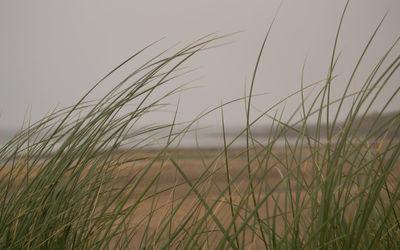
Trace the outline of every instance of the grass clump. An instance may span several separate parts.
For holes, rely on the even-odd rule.
[[[398,97],[399,87],[389,96],[383,96],[383,92],[400,65],[400,56],[392,54],[398,40],[385,52],[357,91],[349,92],[360,64],[380,27],[381,22],[372,35],[351,74],[341,96],[334,98],[331,89],[336,78],[334,72],[338,57],[336,52],[344,11],[339,26],[326,79],[318,83],[305,86],[302,81],[300,90],[267,109],[256,119],[250,120],[252,91],[258,66],[255,68],[249,96],[244,98],[246,105],[246,127],[230,142],[225,131],[224,110],[231,102],[224,104],[206,113],[221,111],[223,149],[205,154],[201,151],[190,154],[197,154],[195,163],[173,147],[197,120],[177,129],[176,112],[169,125],[139,126],[141,120],[164,105],[163,101],[180,89],[175,88],[158,97],[154,93],[180,75],[181,66],[194,54],[209,47],[211,43],[224,37],[205,37],[168,56],[163,52],[136,69],[98,102],[87,102],[87,94],[75,105],[52,114],[25,129],[0,149],[0,249],[40,248],[47,249],[163,248],[186,249],[200,248],[241,249],[252,247],[274,249],[400,249],[400,219],[399,144],[400,115],[397,111],[388,115],[384,112]],[[284,101],[299,96],[302,102],[287,120],[275,110]],[[254,131],[256,122],[262,119],[270,119],[271,123],[266,141],[259,140]],[[148,143],[158,131],[165,145],[146,152]],[[378,97],[386,100],[381,111],[371,116],[370,111]],[[231,147],[243,134],[246,138],[245,148],[237,149]],[[144,49],[128,59],[99,82],[92,90],[111,74],[144,51]],[[306,98],[305,92],[314,87],[314,96]],[[260,51],[257,66],[267,40],[267,35]],[[345,114],[343,122],[339,120],[339,114]]]

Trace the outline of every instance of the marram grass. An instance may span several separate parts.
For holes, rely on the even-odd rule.
[[[400,249],[400,159],[400,112],[393,112],[388,115],[384,112],[398,98],[399,86],[390,97],[381,94],[398,71],[400,56],[392,53],[397,41],[382,56],[358,90],[350,92],[357,70],[381,25],[376,28],[354,68],[340,97],[333,97],[331,90],[335,81],[335,66],[338,59],[336,47],[345,10],[339,26],[326,79],[316,84],[304,85],[302,80],[300,90],[280,102],[265,109],[257,119],[250,120],[252,91],[258,66],[255,67],[250,93],[245,97],[247,126],[230,142],[225,133],[224,111],[234,100],[201,115],[197,119],[183,127],[176,124],[176,113],[171,118],[171,123],[163,125],[140,126],[140,121],[150,113],[163,107],[165,98],[173,95],[179,88],[173,89],[161,96],[153,93],[177,78],[184,63],[198,52],[211,47],[223,37],[204,37],[167,57],[164,51],[136,69],[98,102],[87,102],[87,94],[75,105],[49,115],[21,132],[0,149],[0,249],[136,249],[197,249],[201,248],[232,249],[264,248],[271,249]],[[211,112],[221,112],[223,149],[209,153],[198,153],[197,165],[188,165],[176,145],[196,121]],[[295,97],[302,99],[298,107],[285,121],[276,108],[285,101]],[[260,141],[251,131],[257,121],[268,118],[271,122],[267,141]],[[164,144],[149,153],[145,147],[158,132]],[[378,98],[386,100],[383,109],[372,117],[369,112]],[[242,135],[246,135],[246,146],[240,150],[232,150],[232,143]],[[106,76],[103,80],[126,63],[136,58],[144,49],[131,57]],[[304,97],[308,88],[317,88],[312,96]],[[268,34],[260,51],[259,61],[267,40]],[[345,114],[345,120],[339,122],[339,114]]]

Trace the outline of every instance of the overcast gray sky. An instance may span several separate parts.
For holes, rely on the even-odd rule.
[[[177,43],[183,45],[211,32],[222,34],[238,31],[243,32],[227,39],[231,44],[207,52],[193,59],[189,64],[192,68],[201,67],[192,77],[203,76],[191,85],[201,87],[182,93],[180,116],[181,120],[189,120],[203,110],[229,100],[243,96],[245,86],[249,84],[259,48],[266,31],[281,1],[273,0],[240,1],[236,0],[214,0],[192,1],[184,0],[150,1],[48,0],[1,0],[0,8],[0,129],[11,129],[20,126],[28,109],[31,109],[31,119],[36,120],[52,109],[73,104],[99,79],[134,52],[153,41],[167,37],[155,47],[154,53]],[[288,0],[283,2],[264,54],[256,84],[256,93],[271,93],[253,102],[258,108],[264,109],[291,92],[300,88],[300,75],[303,62],[307,55],[306,83],[322,79],[326,74],[336,29],[345,0]],[[370,68],[400,34],[400,0],[352,0],[349,7],[339,45],[343,55],[338,66],[338,72],[343,72],[342,79],[337,80],[344,82],[346,74],[354,65],[368,38],[386,11],[391,10],[366,60],[365,67],[359,72],[368,72]],[[229,124],[234,125],[243,120],[243,102],[226,111]],[[340,83],[334,90],[340,91]],[[210,124],[219,118],[211,118]]]

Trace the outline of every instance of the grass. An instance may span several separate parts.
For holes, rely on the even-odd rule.
[[[385,52],[357,91],[349,92],[355,75],[383,21],[377,26],[353,70],[340,97],[336,98],[331,94],[332,83],[336,81],[335,66],[339,58],[336,51],[343,19],[346,12],[346,5],[337,33],[326,79],[306,86],[302,79],[300,90],[265,110],[256,119],[250,120],[252,92],[260,60],[271,26],[261,47],[248,96],[216,107],[185,126],[177,126],[175,113],[168,125],[139,126],[140,122],[149,114],[165,106],[164,100],[181,89],[174,88],[161,96],[155,94],[182,74],[183,65],[195,54],[212,47],[224,37],[211,35],[204,37],[169,55],[167,50],[157,55],[135,70],[96,103],[87,101],[89,94],[112,74],[144,52],[146,48],[133,55],[107,75],[75,105],[53,113],[25,129],[0,149],[0,249],[41,248],[45,249],[164,248],[190,249],[195,248],[241,249],[250,247],[276,249],[400,249],[400,175],[399,144],[400,115],[397,111],[388,118],[384,112],[397,99],[400,88],[394,90],[392,96],[383,96],[383,92],[400,65],[400,56],[392,54],[398,40]],[[213,112],[220,112],[224,147],[220,150],[212,152],[190,152],[190,157],[179,151],[179,141],[199,119]],[[246,104],[246,127],[231,141],[227,140],[223,110],[231,103],[244,100]],[[268,140],[263,142],[252,134],[252,129],[260,119],[269,119],[271,123]],[[287,100],[299,96],[302,102],[285,121],[276,108]],[[367,116],[378,98],[386,100],[383,110],[373,116]],[[246,135],[246,146],[240,150],[232,150],[232,143],[242,135]],[[148,145],[156,135],[164,144],[156,150],[146,151]],[[346,114],[344,122],[339,122],[339,114]],[[306,98],[306,92],[312,88],[314,94]]]

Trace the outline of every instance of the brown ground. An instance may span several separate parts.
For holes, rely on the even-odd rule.
[[[182,206],[174,216],[174,226],[180,225],[195,208],[203,207],[195,193],[190,191],[190,187],[185,181],[182,175],[171,162],[167,161],[163,166],[158,185],[158,191],[183,183],[183,185],[175,186],[173,193],[171,190],[158,194],[156,199],[148,199],[143,201],[130,222],[134,225],[138,225],[144,218],[148,218],[149,211],[157,210],[152,217],[149,230],[149,234],[159,232],[163,219],[169,217],[172,210],[184,197],[185,201]],[[232,220],[230,208],[227,204],[229,200],[228,191],[222,197],[218,197],[227,184],[226,167],[223,156],[213,163],[216,153],[212,151],[206,152],[198,152],[184,151],[173,157],[179,165],[187,178],[193,181],[202,180],[196,188],[204,198],[209,207],[218,199],[219,203],[213,210],[215,215],[226,228]],[[286,206],[289,202],[285,192],[287,188],[281,179],[287,172],[282,163],[287,164],[284,149],[278,149],[273,152],[278,157],[269,159],[267,165],[262,157],[251,165],[252,175],[256,197],[261,198],[268,196],[263,206],[259,210],[260,220],[271,220],[277,205],[281,209],[286,208],[286,212],[290,212],[290,208]],[[246,155],[238,151],[229,152],[229,170],[231,178],[238,177],[234,180],[235,186],[231,196],[234,204],[238,204],[243,196],[248,196],[246,204],[242,209],[242,216],[246,207],[253,208],[253,201],[250,194]],[[150,183],[160,170],[162,161],[158,161],[144,177],[141,183],[135,191],[133,197],[137,196],[145,190],[146,183]],[[306,161],[292,174],[303,178],[303,183],[309,183],[313,182],[312,171],[312,165],[311,161]],[[303,187],[297,185],[294,176],[291,180],[290,193],[295,197],[296,193],[302,202],[309,202],[309,197]],[[117,180],[120,185],[124,185],[132,173],[131,166],[123,170]],[[254,241],[251,240],[251,230],[246,230],[247,235],[246,246],[261,246],[261,239],[256,237]],[[210,240],[209,247],[224,236],[220,232],[209,233]],[[279,215],[276,219],[276,232],[282,232],[284,228],[284,219]],[[140,242],[146,227],[139,227],[138,233],[134,237],[134,243]],[[206,228],[218,230],[218,226],[212,221],[212,216],[208,216]],[[391,184],[395,185],[398,181],[396,177],[400,176],[400,170],[397,168],[390,179]],[[147,166],[148,162],[142,162],[133,168],[138,169]],[[304,210],[304,216],[310,216],[311,210]],[[238,228],[243,222],[240,218],[236,218]],[[204,212],[204,209],[198,209],[199,219]],[[155,189],[149,189],[147,197],[153,193]],[[278,209],[275,214],[285,213]],[[272,195],[267,194],[267,190],[272,190]],[[318,193],[318,203],[321,198],[321,193]],[[253,224],[254,219],[246,223]],[[201,177],[205,172],[207,177]],[[173,196],[176,201],[172,202]],[[352,216],[351,211],[348,216]],[[189,193],[188,197],[184,196]],[[287,216],[290,220],[291,216]]]
[[[185,228],[190,230],[189,225],[194,226],[201,225],[204,231],[205,229],[218,231],[208,233],[208,248],[214,248],[217,241],[223,237],[213,219],[214,215],[226,229],[232,220],[228,192],[221,196],[221,192],[227,185],[226,165],[224,154],[213,162],[218,152],[210,150],[211,151],[181,151],[170,156],[176,161],[184,174],[180,173],[170,160],[157,160],[145,174],[144,170],[150,165],[150,160],[142,160],[132,163],[124,164],[114,179],[116,187],[122,187],[131,181],[133,185],[137,184],[128,202],[130,206],[139,201],[139,204],[125,226],[134,228],[136,233],[133,237],[131,248],[138,248],[145,233],[147,223],[151,216],[147,237],[154,234],[158,236],[165,223],[182,200],[182,205],[173,216],[171,228],[172,232],[188,218],[189,222]],[[285,209],[290,213],[290,208],[286,206],[288,202],[289,193],[294,196],[298,195],[303,202],[310,202],[305,190],[301,185],[296,186],[295,178],[290,178],[291,182],[290,192],[285,192],[287,188],[281,178],[288,172],[282,165],[287,164],[295,166],[295,162],[290,163],[285,157],[287,153],[283,148],[273,150],[275,157],[269,158],[268,162],[261,156],[250,165],[256,198],[268,197],[259,210],[259,216],[262,221],[272,220],[274,213],[278,215],[285,212],[276,208]],[[248,197],[246,203],[242,207],[240,214],[243,216],[247,208],[251,209],[254,205],[249,191],[250,189],[246,154],[239,150],[229,151],[229,169],[230,179],[234,184],[231,190],[231,196],[234,204],[238,206],[243,197]],[[312,176],[314,171],[312,162],[305,160],[292,176],[302,177],[304,183],[310,183],[316,178]],[[261,240],[257,235],[252,242],[252,232],[248,229],[246,233],[246,246],[261,246]],[[211,206],[218,200],[213,210],[213,215],[209,215],[205,221],[199,222],[204,214],[204,205]],[[275,230],[280,233],[284,228],[284,221],[282,216],[276,216]],[[201,201],[195,191],[190,192],[191,188],[183,176],[183,174],[190,180],[205,201]],[[396,184],[400,175],[400,169],[396,168],[390,180],[391,184]],[[145,157],[154,158],[155,152],[134,154],[140,158]],[[239,227],[245,222],[240,218],[236,218],[236,226]],[[178,237],[174,242],[175,246],[184,239]],[[255,223],[253,219],[245,223],[250,227]],[[304,216],[310,216],[310,210],[304,210]],[[154,181],[162,169],[159,179]],[[162,246],[162,242],[158,242],[157,248]],[[148,189],[143,197],[139,196]],[[143,174],[143,178],[139,182],[139,177]],[[317,199],[322,198],[319,192]],[[201,238],[206,239],[205,233]],[[285,217],[292,219],[291,215]],[[233,233],[233,227],[229,232]],[[185,235],[182,230],[181,235]]]

